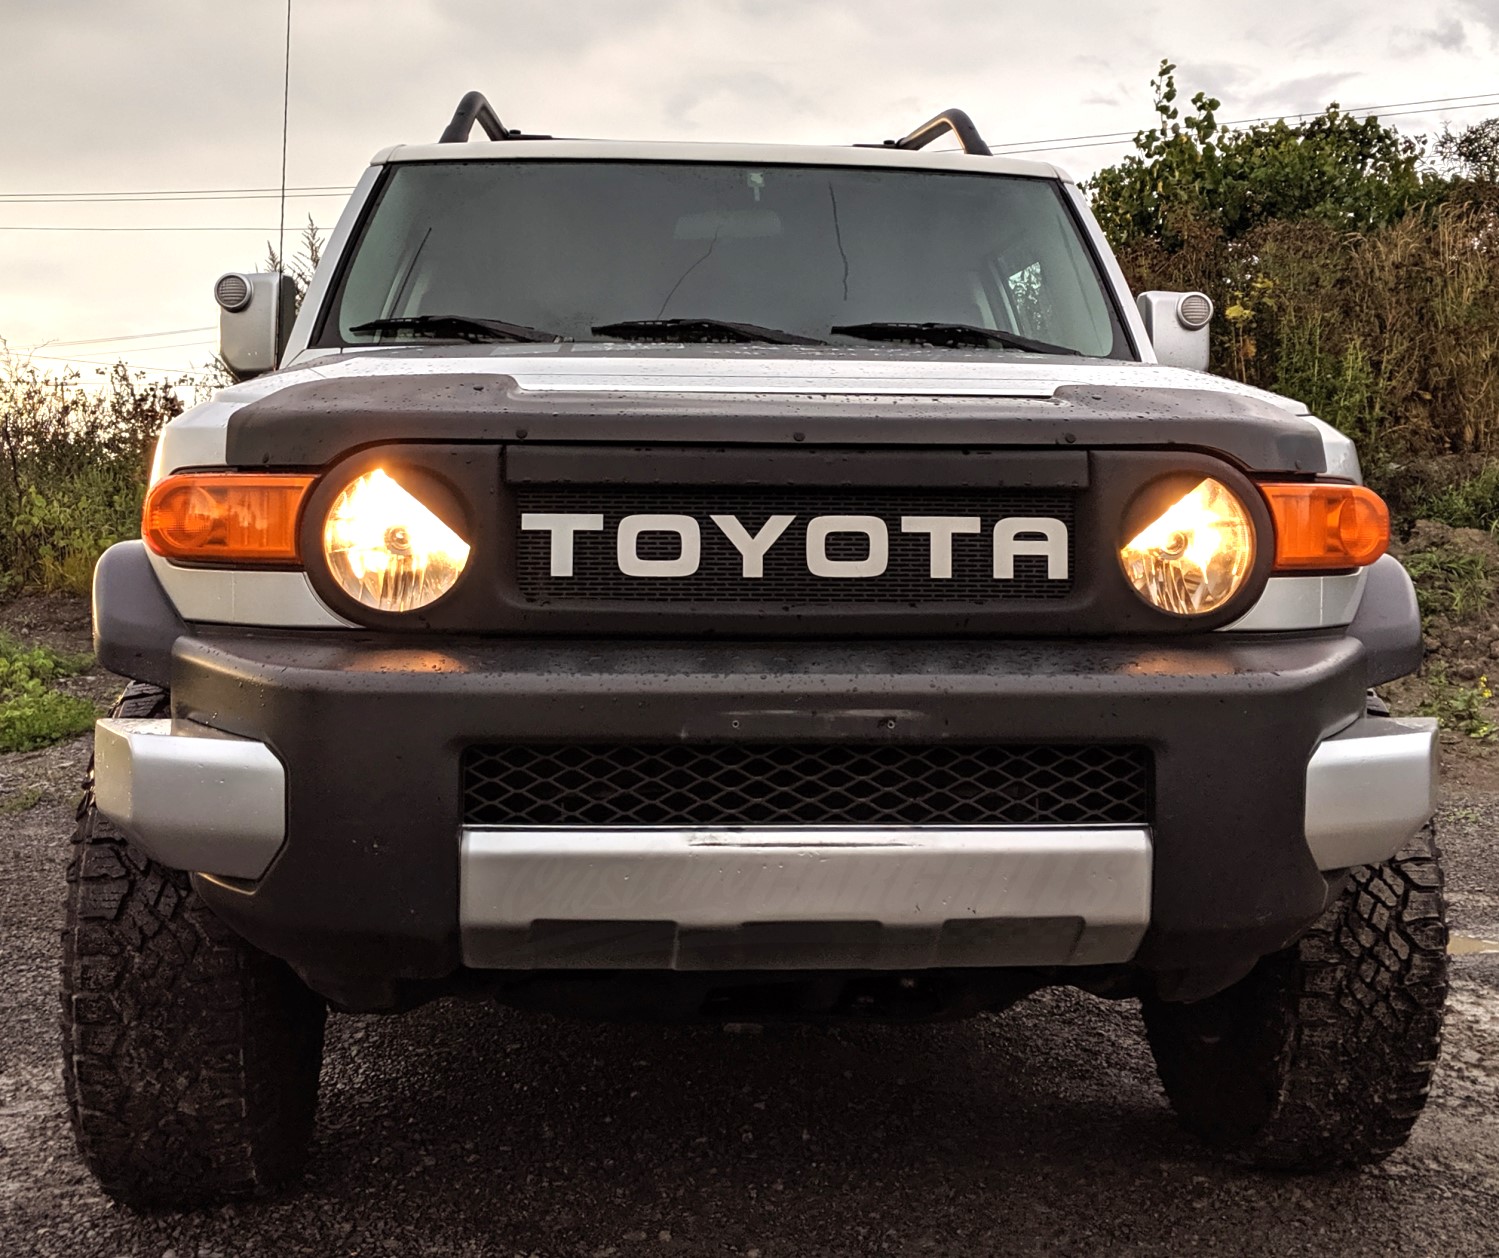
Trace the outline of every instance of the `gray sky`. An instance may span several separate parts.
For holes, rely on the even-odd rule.
[[[551,133],[612,137],[847,142],[892,138],[946,105],[967,108],[993,146],[1140,129],[1152,121],[1148,83],[1163,55],[1178,61],[1180,86],[1220,96],[1225,120],[1317,110],[1334,98],[1347,108],[1490,95],[1492,107],[1423,109],[1390,121],[1418,134],[1499,114],[1499,0],[1258,0],[1254,3],[939,0],[293,0],[288,185],[348,188],[373,152],[391,143],[434,140],[465,89],[484,90],[508,126]],[[0,339],[38,359],[127,360],[148,369],[202,365],[212,354],[217,320],[209,289],[223,269],[256,267],[278,222],[275,198],[81,203],[15,199],[48,194],[275,188],[280,178],[283,0],[0,0]],[[1053,149],[1041,154],[1082,176],[1120,157],[1127,143]],[[332,225],[343,199],[297,194],[288,199],[288,224]],[[73,231],[128,227],[246,230]]]

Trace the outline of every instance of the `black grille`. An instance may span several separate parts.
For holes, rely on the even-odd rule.
[[[1070,575],[1074,568],[1074,492],[1024,489],[956,490],[870,488],[606,486],[519,486],[515,491],[519,512],[604,514],[604,530],[574,533],[574,576],[551,576],[549,533],[517,529],[517,580],[522,597],[533,602],[577,600],[643,600],[680,603],[752,603],[757,605],[989,603],[1059,599],[1071,592],[1072,579],[1048,579],[1046,560],[1039,556],[1016,556],[1013,579],[995,580],[992,563],[992,532],[998,519],[1019,516],[1055,518],[1068,526]],[[618,570],[616,528],[622,517],[638,513],[666,513],[693,516],[701,530],[701,562],[695,575],[675,578],[629,577]],[[889,531],[889,565],[879,577],[833,579],[810,575],[804,554],[808,519],[821,515],[872,515],[883,519]],[[953,577],[931,578],[928,535],[900,532],[901,516],[979,516],[982,531],[953,537]],[[709,518],[713,514],[733,514],[753,537],[773,514],[794,515],[796,520],[765,554],[763,578],[745,579],[741,554]],[[638,540],[641,559],[673,559],[680,555],[680,539],[672,533],[646,533]],[[838,533],[828,538],[829,559],[867,559],[868,540],[858,534]]]
[[[1143,747],[1057,746],[668,744],[642,745],[473,746],[463,757],[465,820],[469,825],[626,827],[637,826],[1090,825],[1147,823],[1151,756]]]

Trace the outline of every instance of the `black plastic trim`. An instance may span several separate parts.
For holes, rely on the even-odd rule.
[[[849,600],[845,587],[837,601],[780,603],[747,580],[741,600],[663,600],[662,591],[643,579],[634,598],[590,598],[585,587],[572,597],[527,598],[519,586],[516,558],[520,508],[504,467],[511,454],[520,452],[528,486],[543,469],[566,474],[566,460],[546,454],[525,468],[530,448],[415,443],[368,447],[332,468],[308,497],[301,525],[301,549],[313,589],[336,614],[357,624],[406,636],[432,632],[593,637],[754,637],[839,638],[948,637],[988,634],[1036,639],[1115,635],[1197,636],[1230,624],[1254,606],[1271,572],[1273,526],[1263,498],[1247,478],[1228,463],[1189,451],[1087,450],[1087,492],[1077,494],[1073,516],[1071,586],[1061,597],[1033,601],[996,595],[983,601],[942,601],[935,586],[932,601]],[[443,598],[416,612],[386,613],[362,606],[344,591],[321,560],[321,526],[332,500],[351,480],[380,465],[421,498],[423,483],[440,490],[426,502],[468,541],[472,549],[467,569]],[[1260,543],[1250,575],[1234,598],[1212,612],[1190,618],[1164,613],[1145,602],[1127,581],[1116,554],[1134,512],[1193,476],[1214,476],[1234,490],[1251,515]],[[903,483],[906,459],[917,455],[915,476],[936,475],[929,451],[891,448],[858,451],[774,447],[736,451],[714,483],[726,488],[737,484],[732,475],[747,475],[751,484],[811,484],[831,488]],[[595,469],[613,452],[617,475],[648,475],[652,458],[691,463],[696,451],[688,448],[578,447]],[[1028,461],[1039,454],[1036,477],[1076,476],[1054,457],[1071,451],[1020,449],[1006,452],[1012,481],[1025,481]],[[600,507],[610,507],[609,486],[599,488]],[[855,506],[863,506],[860,494],[844,492]],[[947,461],[959,466],[963,455],[954,451]],[[856,479],[841,479],[846,466]]]
[[[669,383],[657,394],[525,390],[511,376],[457,371],[434,374],[396,374],[322,379],[289,386],[239,408],[227,421],[226,461],[232,467],[319,467],[363,447],[389,442],[540,442],[865,448],[896,445],[932,449],[1143,447],[1212,452],[1255,474],[1314,475],[1326,471],[1322,438],[1312,424],[1267,401],[1209,390],[1110,385],[1064,385],[1048,398],[984,397],[900,397],[883,401],[835,396],[671,393]],[[816,358],[808,356],[807,374],[815,377]]]
[[[1420,611],[1413,582],[1401,563],[1394,556],[1384,555],[1369,570],[1359,608],[1347,632],[1365,647],[1368,672],[1367,684],[1372,687],[1413,674],[1420,668],[1424,655]]]
[[[1357,641],[1324,635],[1268,640],[1238,635],[1154,642],[751,643],[497,642],[443,635],[415,643],[381,635],[240,633],[179,639],[173,660],[173,714],[267,743],[287,767],[288,840],[267,874],[251,888],[198,880],[201,893],[234,930],[308,973],[385,981],[442,979],[460,967],[457,921],[462,748],[473,742],[615,740],[625,742],[1066,742],[1148,746],[1154,755],[1152,924],[1135,963],[1159,974],[1228,973],[1286,945],[1322,912],[1329,891],[1303,836],[1306,765],[1318,742],[1365,710],[1365,659]]]
[[[143,541],[118,542],[104,553],[96,567],[93,580],[93,648],[100,664],[119,675],[165,687],[171,685],[173,644],[189,631],[157,579]]]
[[[1088,488],[1089,481],[1088,453],[1082,450],[1008,452],[999,450],[903,451],[828,449],[782,451],[770,458],[764,451],[732,447],[595,447],[518,443],[506,448],[503,477],[508,484],[812,486],[930,487],[953,488]]]

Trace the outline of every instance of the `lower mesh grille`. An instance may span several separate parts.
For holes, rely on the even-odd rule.
[[[497,745],[469,747],[462,760],[465,824],[486,826],[689,827],[769,826],[1134,825],[1147,823],[1151,756],[1141,747],[690,744],[636,745],[573,745],[547,746]]]

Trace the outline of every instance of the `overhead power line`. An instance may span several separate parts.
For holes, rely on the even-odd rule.
[[[205,194],[185,194],[171,193],[131,195],[83,194],[63,194],[50,196],[30,194],[0,194],[0,205],[89,204],[207,203],[217,201],[279,200],[279,193],[273,190],[268,192]],[[287,195],[289,200],[303,200],[323,198],[346,198],[352,188],[300,193],[289,189]]]
[[[1020,155],[1035,152],[1051,152],[1103,147],[1132,143],[1139,130],[1128,133],[1120,132],[1090,140],[1086,137],[1073,137],[1081,142],[1067,142],[1063,140],[1015,142],[1009,145],[1001,143],[992,145],[993,150],[1000,155]],[[1449,112],[1462,109],[1487,108],[1499,109],[1499,93],[1490,98],[1460,105],[1444,106],[1440,110],[1424,109],[1412,109],[1395,112],[1393,106],[1341,111],[1350,116],[1389,118],[1421,115],[1433,112]],[[1322,116],[1320,112],[1235,120],[1221,124],[1230,128],[1276,121],[1296,122]],[[1148,127],[1140,130],[1153,130]]]
[[[147,367],[126,363],[127,368],[133,372],[138,371],[147,373],[173,376],[206,377],[212,374],[208,369],[190,367]],[[79,365],[90,365],[102,367],[113,367],[119,364],[120,360],[100,360],[27,354],[17,356],[23,359]]]
[[[279,200],[283,191],[278,187],[177,188],[118,190],[70,190],[28,193],[0,193],[0,204],[117,204],[186,201]],[[1388,103],[1345,110],[1352,115],[1410,116],[1414,114],[1491,107],[1499,109],[1499,92]],[[1130,142],[1142,127],[1134,130],[990,143],[995,152],[1017,153],[1068,148],[1099,147],[1118,142]],[[284,191],[288,199],[302,199],[348,197],[353,185],[288,185]],[[1319,116],[1321,111],[1295,114],[1265,115],[1232,120],[1223,125],[1234,127],[1281,120],[1298,121]],[[1391,110],[1406,111],[1396,115]]]
[[[100,345],[159,338],[168,336],[183,335],[216,330],[211,324],[206,326],[183,329],[164,330],[156,332],[104,337],[87,338],[64,341],[48,341],[37,344],[36,348],[57,348],[77,346]],[[140,347],[144,349],[150,349],[155,347]]]
[[[1342,111],[1349,114],[1378,114],[1384,111],[1419,106],[1442,106],[1454,102],[1473,102],[1465,105],[1451,105],[1450,108],[1469,108],[1499,105],[1499,91],[1461,96],[1391,103],[1383,105],[1362,106]],[[1083,141],[1133,140],[1139,129],[1127,132],[1095,133],[1055,138],[995,143],[990,146],[995,149],[1012,149],[1018,147],[1065,145]],[[1223,124],[1230,127],[1245,126],[1264,122],[1305,120],[1320,116],[1325,110],[1295,114],[1268,115],[1233,120]]]
[[[283,94],[283,119],[281,143],[280,198],[280,224],[278,234],[277,259],[284,259],[284,235],[285,231],[289,103],[289,80],[292,22],[292,0],[286,0],[285,52]]]
[[[70,226],[50,225],[0,225],[0,231],[47,232],[237,232],[264,234],[274,234],[277,229],[272,227],[185,225],[102,226],[88,225]]]
[[[208,197],[215,198],[277,198],[280,194],[279,187],[230,188],[182,188],[119,190],[90,190],[82,189],[28,193],[0,192],[0,201],[52,200],[78,198],[101,198],[113,200]],[[346,194],[352,190],[352,185],[304,185],[287,187],[288,195],[327,195]]]

